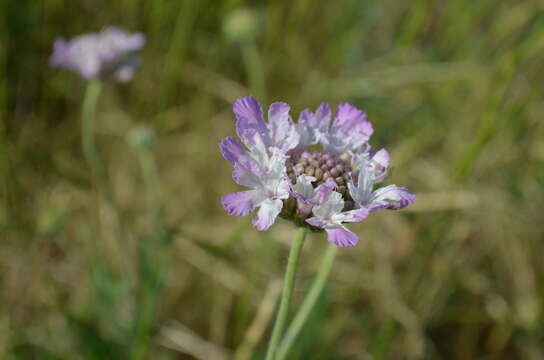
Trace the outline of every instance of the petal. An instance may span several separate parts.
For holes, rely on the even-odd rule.
[[[249,157],[261,167],[266,168],[267,164],[270,159],[266,146],[261,135],[255,130],[248,129],[244,131],[244,135],[242,137],[243,142],[249,150]]]
[[[261,105],[254,97],[248,96],[237,100],[233,106],[233,111],[237,119],[236,128],[237,133],[240,139],[244,140],[248,130],[254,130],[261,136],[266,137],[267,131],[266,125],[263,119],[263,113]]]
[[[315,196],[315,191],[312,185],[312,182],[316,181],[316,178],[305,174],[297,176],[297,182],[292,188],[293,196],[302,201],[308,202]]]
[[[240,142],[231,137],[226,137],[221,141],[220,145],[220,149],[221,153],[226,160],[232,163],[240,163],[250,161],[247,153],[242,146]]]
[[[271,143],[268,145],[277,147],[284,151],[287,151],[296,147],[299,141],[300,137],[289,115],[290,107],[287,103],[281,102],[276,102],[270,105],[268,117],[269,121],[268,124],[269,134]]]
[[[317,217],[314,217],[304,220],[308,223],[313,226],[321,228],[325,228],[327,224],[327,222]]]
[[[50,58],[49,60],[50,66],[51,66],[55,67],[64,65],[66,58],[67,54],[68,44],[63,38],[59,38],[55,40],[53,47],[53,53]]]
[[[99,36],[101,47],[99,47],[106,59],[114,60],[121,57],[127,53],[136,51],[142,48],[145,43],[145,36],[140,33],[131,34],[120,28],[116,27],[107,27],[97,35]]]
[[[137,67],[130,65],[123,65],[116,69],[112,75],[111,75],[114,80],[121,82],[127,82],[131,80],[133,78],[136,71]]]
[[[253,198],[255,195],[255,191],[251,190],[250,191],[236,192],[227,194],[222,197],[221,202],[224,208],[230,216],[246,216],[254,209]]]
[[[376,162],[379,165],[386,168],[389,167],[390,160],[390,156],[387,150],[385,149],[381,149],[375,153],[372,157],[372,160]]]
[[[315,116],[309,109],[305,109],[300,113],[298,123],[303,125],[308,128],[313,128],[314,126],[315,121],[314,120]]]
[[[374,175],[373,171],[369,165],[368,161],[363,159],[359,167],[359,173],[356,187],[352,182],[348,182],[348,190],[352,198],[358,206],[365,206],[371,196],[373,185],[373,181]]]
[[[355,246],[358,242],[359,239],[357,235],[349,230],[342,226],[326,229],[328,236],[328,241],[329,241],[340,247],[346,247]]]
[[[405,188],[394,185],[390,185],[378,189],[372,193],[372,197],[370,203],[365,206],[371,211],[375,211],[387,208],[394,209],[398,209],[403,208],[414,202],[416,197],[412,192]]]
[[[315,199],[318,204],[322,204],[326,202],[329,198],[329,197],[335,189],[336,183],[334,183],[334,180],[329,181],[325,183],[320,184],[315,190],[316,194],[316,199]]]
[[[374,175],[373,182],[376,183],[380,182],[386,179],[388,175],[389,171],[389,167],[390,159],[389,153],[385,149],[381,149],[375,153],[372,157],[373,169]]]
[[[128,48],[132,51],[138,50],[140,49],[145,45],[146,41],[145,35],[141,33],[135,33],[131,35],[130,35],[127,40],[127,48]]]
[[[341,194],[332,190],[324,202],[319,205],[315,206],[312,211],[315,216],[322,219],[330,219],[333,215],[338,214],[341,212],[344,206],[344,201]]]
[[[268,149],[270,154],[264,162],[259,164],[263,171],[267,173],[267,175],[276,178],[287,178],[285,161],[287,157],[284,152],[277,148],[272,147]]]
[[[291,194],[297,201],[297,208],[300,214],[303,218],[307,217],[311,212],[312,209],[315,204],[315,191],[312,185],[312,182],[316,181],[316,178],[314,177],[303,174],[303,175],[298,176],[296,184],[292,188]]]
[[[289,113],[290,107],[287,103],[283,102],[275,102],[270,105],[268,115],[268,119],[269,125],[271,130],[281,133],[285,131],[284,127],[287,125],[290,118]]]
[[[335,122],[332,127],[343,132],[343,133],[348,134],[352,131],[356,131],[369,137],[373,133],[372,125],[367,121],[367,117],[365,112],[348,103],[343,103],[338,106]]]
[[[253,219],[253,224],[255,228],[261,231],[267,230],[275,221],[282,208],[283,204],[281,200],[277,199],[273,200],[271,199],[267,199],[259,204],[260,207]]]
[[[78,63],[80,74],[86,79],[92,79],[100,75],[101,67],[100,60],[92,56],[90,56],[85,59],[80,59],[80,62]]]
[[[359,222],[365,219],[369,214],[369,213],[368,209],[364,208],[359,208],[361,209],[352,210],[340,213],[333,216],[331,220],[338,223],[343,222]]]
[[[299,136],[299,142],[297,146],[298,151],[306,148],[317,143],[318,139],[316,131],[314,127],[314,114],[308,109],[304,109],[299,116],[299,120],[295,126]]]
[[[235,164],[235,168],[232,173],[232,177],[235,182],[240,185],[252,188],[256,188],[261,186],[261,180],[259,176],[259,169],[252,163],[246,164],[252,166],[243,166],[240,164]]]
[[[316,111],[314,121],[313,127],[320,133],[326,133],[329,127],[331,118],[331,112],[330,107],[327,103],[322,103]]]
[[[310,111],[311,110],[306,109],[301,112],[298,123],[296,125],[298,133],[300,137],[299,143],[296,149],[304,149],[319,142],[319,141],[326,136],[329,127],[331,116],[330,106],[324,103],[318,107],[315,114]]]
[[[323,137],[322,142],[325,148],[329,151],[339,154],[349,151],[359,151],[367,142],[373,131],[372,126],[366,119],[366,114],[352,105],[345,103],[341,103],[338,108],[335,121],[327,134]]]

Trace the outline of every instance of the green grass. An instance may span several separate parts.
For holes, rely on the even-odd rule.
[[[184,1],[60,1],[9,0],[0,4],[0,335],[0,359],[216,359],[264,359],[273,319],[263,297],[273,304],[295,228],[281,221],[265,234],[252,229],[249,218],[229,218],[219,204],[220,195],[239,189],[230,178],[230,165],[218,154],[219,139],[234,134],[233,100],[252,93],[265,102],[284,100],[293,105],[293,114],[324,101],[334,106],[345,100],[365,109],[376,131],[371,143],[391,149],[395,170],[391,181],[414,190],[419,198],[413,206],[400,212],[378,212],[353,228],[363,240],[356,248],[340,250],[324,293],[295,346],[291,359],[541,359],[544,355],[544,232],[541,219],[544,202],[544,61],[544,9],[539,1],[307,1],[188,0]],[[80,112],[86,83],[73,74],[46,66],[56,36],[70,37],[114,24],[147,34],[143,66],[131,84],[104,86],[96,114],[97,146],[105,165],[119,215],[119,225],[81,151]],[[303,249],[293,307],[298,306],[313,281],[327,244],[324,235],[310,234]],[[146,128],[156,135],[151,147],[138,147],[130,136]]]

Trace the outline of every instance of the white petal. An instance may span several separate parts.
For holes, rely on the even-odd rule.
[[[341,194],[337,192],[333,191],[323,204],[321,204],[314,207],[312,211],[315,216],[322,219],[330,219],[333,215],[341,212],[344,206],[344,201]]]
[[[396,209],[403,208],[415,201],[415,195],[407,189],[402,187],[399,187],[395,185],[391,185],[377,189],[372,194],[372,198],[366,206],[371,211],[375,211],[386,208],[392,208]]]
[[[259,209],[255,215],[253,219],[253,224],[258,230],[262,231],[266,230],[274,223],[276,218],[280,212],[282,208],[283,204],[281,200],[276,199],[276,200],[267,199],[260,204],[259,205]]]
[[[293,188],[296,193],[302,195],[304,198],[309,200],[313,198],[315,194],[315,191],[312,185],[312,184],[316,179],[317,178],[304,174],[301,175],[297,177],[297,181]]]

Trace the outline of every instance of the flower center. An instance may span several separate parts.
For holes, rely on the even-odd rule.
[[[312,183],[314,187],[331,180],[335,182],[337,186],[337,191],[345,195],[347,190],[347,184],[351,177],[352,170],[350,163],[350,154],[344,154],[337,156],[326,152],[312,151],[305,151],[298,154],[294,154],[291,158],[286,161],[287,171],[289,177],[292,183],[296,183],[296,178],[301,175],[305,174],[316,178],[316,181]]]

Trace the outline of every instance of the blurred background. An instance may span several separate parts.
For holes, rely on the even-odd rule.
[[[264,234],[253,229],[248,218],[229,217],[218,202],[222,194],[240,190],[230,177],[231,166],[218,153],[219,139],[235,133],[231,107],[236,98],[252,94],[266,104],[280,100],[291,103],[294,118],[304,108],[347,101],[365,110],[374,126],[373,146],[389,148],[395,169],[390,182],[412,189],[418,196],[416,203],[401,212],[378,212],[351,228],[362,238],[358,246],[340,250],[326,288],[289,359],[544,359],[544,232],[542,212],[544,188],[544,7],[541,1],[481,0],[430,1],[286,0],[269,1],[7,0],[0,5],[0,359],[263,359],[294,226],[281,220]],[[110,24],[147,35],[142,68],[128,84],[106,84],[98,103],[96,138],[111,186],[112,202],[103,196],[81,150],[80,113],[86,82],[74,73],[47,67],[54,39],[98,31]],[[297,307],[314,278],[327,245],[324,234],[310,234],[303,250],[294,301]]]

